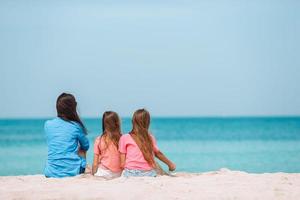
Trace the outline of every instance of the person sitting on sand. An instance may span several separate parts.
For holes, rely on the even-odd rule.
[[[132,120],[133,127],[131,132],[128,134],[122,135],[119,142],[119,150],[121,154],[121,166],[124,170],[122,175],[126,177],[135,176],[149,176],[153,177],[157,176],[156,170],[156,165],[154,155],[168,166],[170,171],[175,171],[176,165],[172,162],[159,150],[157,146],[156,141],[153,135],[149,133],[150,119],[150,115],[148,111],[144,109],[138,109],[134,114]]]
[[[120,121],[118,114],[112,111],[104,112],[102,119],[102,135],[95,139],[94,148],[94,158],[92,170],[92,175],[102,177],[104,178],[109,179],[115,178],[121,176],[122,170],[120,166],[120,154],[118,150],[118,146],[119,140],[121,136]]]
[[[44,173],[46,177],[63,177],[74,176],[79,174],[84,173],[86,165],[86,152],[89,148],[89,142],[86,136],[87,132],[85,127],[78,115],[76,110],[77,104],[74,96],[66,93],[62,93],[58,98],[56,104],[57,113],[57,117],[51,120],[45,122],[44,130],[46,135],[48,150],[48,156],[45,168]]]

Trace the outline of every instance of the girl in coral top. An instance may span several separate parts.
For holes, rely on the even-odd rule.
[[[156,141],[153,135],[149,133],[150,119],[150,115],[148,111],[144,109],[138,109],[134,114],[132,120],[133,127],[132,131],[128,134],[122,135],[119,142],[119,150],[121,154],[121,167],[124,168],[123,176],[127,177],[132,176],[150,176],[154,177],[157,176],[156,169],[157,167],[155,162],[154,155],[156,157],[167,165],[168,165],[170,172],[176,169],[176,165],[171,161],[161,152],[157,146]]]
[[[94,158],[92,170],[93,175],[109,179],[119,177],[121,174],[122,170],[120,166],[120,154],[118,150],[118,145],[121,134],[120,125],[120,121],[119,117],[117,113],[110,111],[108,111],[103,114],[102,121],[102,128],[103,132],[101,136],[97,137],[94,144]]]

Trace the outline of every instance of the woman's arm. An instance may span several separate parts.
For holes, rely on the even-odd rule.
[[[86,151],[89,149],[89,141],[88,139],[82,130],[82,129],[80,126],[78,129],[78,138],[81,150]]]
[[[125,165],[126,154],[122,153],[120,155],[120,165],[121,169],[124,169]]]
[[[100,155],[96,154],[94,154],[94,156],[92,168],[92,175],[94,175],[97,171],[99,165]]]
[[[87,151],[81,149],[81,148],[79,145],[78,154],[79,156],[86,159],[86,157]]]
[[[169,168],[169,171],[174,171],[176,169],[176,165],[165,156],[161,151],[157,151],[156,153],[155,151],[155,156],[160,160],[166,164]]]

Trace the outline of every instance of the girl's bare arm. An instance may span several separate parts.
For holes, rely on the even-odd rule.
[[[121,168],[124,169],[125,164],[126,154],[122,153],[120,155],[120,160]]]
[[[155,156],[160,160],[166,164],[169,168],[169,171],[174,171],[176,169],[176,165],[171,161],[160,151],[156,152],[155,151]]]
[[[94,154],[94,156],[92,168],[92,175],[94,175],[97,171],[99,163],[100,157],[100,155]]]

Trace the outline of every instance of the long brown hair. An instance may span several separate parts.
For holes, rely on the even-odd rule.
[[[153,153],[153,142],[148,130],[150,125],[150,116],[149,112],[145,109],[138,109],[133,115],[132,122],[133,126],[132,130],[130,134],[138,146],[142,153],[144,157],[144,158],[150,166],[155,166],[155,163]]]
[[[102,130],[103,132],[100,138],[100,139],[104,139],[105,145],[107,149],[108,146],[108,140],[111,142],[118,148],[119,138],[120,140],[121,134],[121,126],[120,119],[117,113],[112,111],[105,111],[102,118]]]
[[[66,93],[62,93],[57,99],[56,106],[57,112],[57,116],[61,118],[66,121],[71,122],[77,122],[82,128],[84,133],[87,134],[87,131],[78,114],[76,110],[77,104],[77,103],[74,96],[71,94]]]

